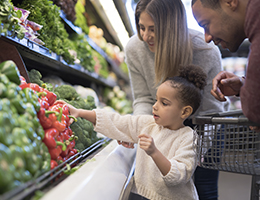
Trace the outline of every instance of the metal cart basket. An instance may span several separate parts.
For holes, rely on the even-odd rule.
[[[194,147],[196,150],[198,158],[199,166],[204,168],[222,171],[238,173],[252,175],[251,196],[251,200],[259,200],[260,165],[260,132],[258,131],[252,130],[251,126],[256,127],[260,125],[251,122],[243,115],[241,110],[232,111],[219,113],[214,113],[203,116],[197,116],[193,118],[193,124],[195,124],[198,136],[196,142],[194,142]]]

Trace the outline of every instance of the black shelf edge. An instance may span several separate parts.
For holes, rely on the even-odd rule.
[[[28,62],[35,66],[35,68],[46,70],[56,70],[56,72],[64,76],[68,76],[73,75],[73,78],[77,78],[82,81],[83,84],[87,80],[92,81],[96,83],[104,85],[109,87],[113,87],[118,84],[116,82],[99,76],[99,75],[93,72],[90,72],[79,65],[70,65],[65,62],[62,57],[53,52],[49,51],[49,49],[34,42],[26,38],[20,39],[16,37],[12,37],[6,36],[2,34],[1,37],[6,41],[14,45],[22,56],[23,60]]]

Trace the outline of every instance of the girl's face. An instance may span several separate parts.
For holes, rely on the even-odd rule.
[[[179,101],[178,101],[176,97],[178,93],[177,89],[171,87],[170,83],[167,81],[163,83],[158,87],[156,98],[156,102],[153,106],[153,115],[156,123],[164,127],[172,130],[176,130],[182,127],[183,127],[183,120],[184,105],[183,107]]]
[[[154,22],[149,14],[144,11],[140,15],[139,24],[140,30],[140,34],[143,40],[147,43],[149,48],[151,52],[155,52],[155,39],[154,26]]]

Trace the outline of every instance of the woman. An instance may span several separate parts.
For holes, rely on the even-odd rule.
[[[207,75],[207,84],[204,89],[202,103],[196,113],[191,116],[200,115],[213,112],[222,112],[227,110],[228,103],[218,102],[210,93],[212,86],[212,79],[222,70],[220,50],[214,44],[210,43],[205,43],[203,34],[197,31],[193,30],[187,28],[187,23],[186,14],[184,6],[180,0],[140,0],[136,7],[135,16],[136,27],[138,34],[131,37],[125,48],[126,62],[129,69],[130,80],[131,84],[134,102],[133,103],[134,115],[139,114],[152,114],[152,106],[156,100],[156,94],[157,86],[168,77],[177,75],[179,66],[190,64],[201,66]],[[194,176],[195,183],[200,199],[217,199],[218,195],[217,187],[218,175],[218,171],[205,169],[197,167]],[[192,126],[191,119],[186,121],[186,125]]]

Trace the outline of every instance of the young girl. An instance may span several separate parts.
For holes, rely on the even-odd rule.
[[[135,12],[135,19],[137,34],[131,37],[128,43],[124,49],[126,60],[125,60],[129,70],[129,74],[133,97],[133,115],[147,114],[152,114],[152,107],[156,99],[156,93],[157,87],[154,87],[155,83],[159,83],[167,77],[172,77],[176,75],[179,67],[189,64],[199,65],[207,75],[207,84],[204,89],[201,105],[194,114],[185,121],[185,125],[193,126],[191,119],[194,116],[215,112],[221,112],[226,111],[229,103],[220,102],[213,97],[210,92],[212,88],[212,79],[222,70],[221,55],[218,47],[212,43],[206,43],[204,39],[204,35],[196,30],[188,29],[187,24],[186,13],[182,0],[139,0]],[[194,174],[194,182],[199,195],[200,200],[218,200],[218,178],[219,170],[206,169],[198,166]],[[130,143],[120,142],[119,143],[126,147],[133,147]]]
[[[189,65],[180,68],[179,75],[171,78],[167,78],[158,88],[156,96],[156,102],[153,106],[153,115],[125,115],[123,116],[113,112],[108,112],[102,109],[89,110],[77,109],[68,104],[70,113],[75,117],[81,117],[86,119],[93,123],[95,127],[95,131],[99,132],[110,138],[134,143],[138,143],[136,158],[136,166],[134,176],[134,182],[129,199],[157,199],[170,200],[174,199],[178,200],[182,199],[189,200],[199,199],[192,178],[193,173],[197,165],[196,158],[196,154],[193,148],[194,134],[194,130],[183,124],[184,120],[196,111],[200,105],[201,99],[201,91],[204,87],[206,83],[206,75],[201,68],[193,65]]]

